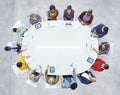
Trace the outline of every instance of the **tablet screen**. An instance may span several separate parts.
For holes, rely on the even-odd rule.
[[[91,57],[88,57],[87,62],[88,62],[92,64],[93,60]]]
[[[36,30],[37,29],[41,28],[41,24],[39,23],[38,22],[35,26]]]
[[[54,73],[55,72],[55,68],[56,67],[52,66],[50,68],[50,73]]]

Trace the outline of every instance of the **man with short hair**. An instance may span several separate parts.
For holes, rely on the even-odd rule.
[[[75,90],[77,87],[76,77],[75,68],[73,68],[73,75],[63,75],[63,78],[61,84],[62,88],[72,88],[70,89]]]
[[[26,56],[20,55],[20,57],[18,59],[16,66],[17,66],[19,70],[23,71],[27,69],[28,67],[28,63],[25,63],[27,62],[23,59],[25,58],[29,58],[31,56]]]
[[[4,50],[5,48],[5,51],[8,51],[12,53],[13,54],[18,54],[24,51],[24,50],[21,49],[22,45],[20,43],[14,42],[10,42],[5,46]],[[25,50],[26,50],[26,49],[25,48]]]
[[[101,38],[107,34],[109,29],[108,27],[103,24],[98,24],[98,25],[92,28],[91,33],[92,33],[91,36],[93,36],[93,34],[96,35],[97,38]],[[95,38],[95,37],[94,36],[94,38]]]
[[[101,59],[97,58],[91,68],[96,71],[102,72],[101,71],[109,69],[109,65],[105,63],[106,62]]]
[[[17,37],[20,41],[24,36],[25,32],[27,32],[28,29],[26,29],[28,28],[22,25],[21,25],[17,28],[12,28],[13,32],[15,32],[17,36]]]

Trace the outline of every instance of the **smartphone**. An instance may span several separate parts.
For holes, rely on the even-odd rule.
[[[50,66],[50,73],[55,73],[55,67],[54,66]]]

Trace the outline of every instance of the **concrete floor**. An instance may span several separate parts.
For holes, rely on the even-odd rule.
[[[120,0],[0,0],[0,52],[0,95],[54,95],[105,95],[120,95],[120,72],[119,68],[120,68],[119,60],[120,46],[119,42],[120,38],[119,36],[120,34],[119,29],[120,31],[120,25],[119,27],[120,21],[119,17],[120,13],[119,10]],[[59,19],[62,19],[63,11],[69,3],[70,4],[72,5],[74,10],[75,10],[75,15],[76,21],[78,16],[81,12],[90,8],[93,9],[94,19],[92,25],[92,26],[96,24],[103,23],[109,26],[110,29],[108,35],[101,39],[99,40],[102,41],[108,41],[112,43],[112,47],[111,51],[112,51],[110,55],[105,57],[106,56],[98,56],[103,59],[110,65],[110,69],[106,71],[100,72],[94,72],[95,76],[96,74],[97,82],[89,85],[84,85],[79,82],[79,86],[75,91],[60,89],[60,87],[57,88],[59,89],[45,89],[43,85],[44,85],[44,82],[41,82],[39,86],[36,88],[34,88],[30,86],[25,83],[26,78],[17,78],[11,67],[11,65],[15,63],[17,59],[18,55],[12,55],[4,51],[4,46],[10,41],[16,41],[16,39],[15,35],[11,30],[11,26],[18,20],[19,20],[23,23],[29,26],[29,14],[32,13],[40,13],[43,18],[45,19],[46,13],[50,4],[54,4],[59,11]]]

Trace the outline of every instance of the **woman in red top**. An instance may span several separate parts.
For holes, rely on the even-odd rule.
[[[48,18],[46,19],[51,20],[57,20],[58,12],[58,11],[55,7],[55,5],[50,5],[49,9],[50,9],[48,12]]]
[[[104,70],[105,69],[109,69],[109,65],[105,63],[106,62],[101,59],[97,58],[91,68],[96,71],[100,71],[99,72]]]

